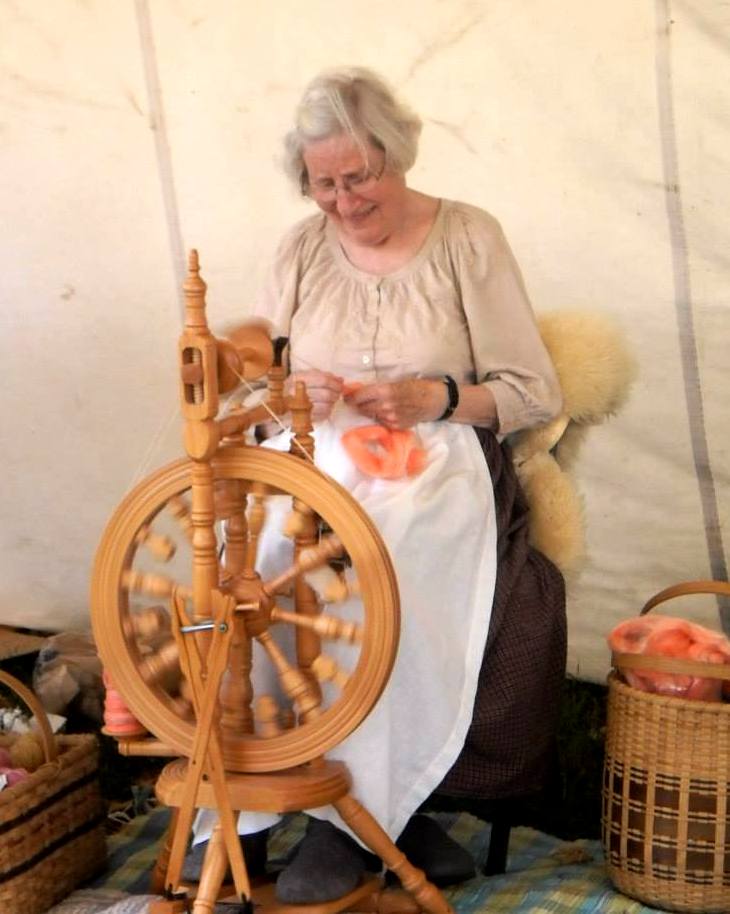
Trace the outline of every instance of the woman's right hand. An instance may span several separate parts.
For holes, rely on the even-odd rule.
[[[310,370],[292,373],[287,380],[286,392],[293,395],[297,381],[305,384],[308,396],[312,404],[312,421],[318,422],[328,418],[335,404],[342,395],[344,379],[331,373],[314,369]]]

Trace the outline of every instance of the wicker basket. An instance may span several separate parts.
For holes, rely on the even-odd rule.
[[[0,792],[0,913],[5,914],[41,914],[103,868],[106,861],[105,833],[103,827],[105,812],[99,789],[97,744],[94,735],[53,736],[44,710],[33,693],[12,676],[0,671],[0,680],[20,697],[36,717],[46,758],[46,762],[25,780]]]
[[[700,701],[649,693],[627,686],[614,671],[609,678],[608,715],[603,787],[602,839],[609,876],[619,891],[657,908],[706,914],[730,911],[730,704]],[[730,680],[730,666],[615,653],[612,660],[615,669],[629,667]],[[663,591],[646,604],[641,613],[672,597],[697,592],[730,594],[730,585],[724,582],[688,582]]]

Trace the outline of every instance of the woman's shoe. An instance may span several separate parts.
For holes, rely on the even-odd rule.
[[[412,865],[424,871],[428,880],[439,887],[443,887],[459,883],[472,878],[476,875],[475,863],[471,855],[460,845],[432,818],[423,814],[417,814],[412,817],[395,843]]]
[[[264,829],[255,833],[239,836],[249,878],[253,879],[265,875],[267,862],[267,844],[269,829]],[[182,882],[199,883],[204,857],[208,847],[208,842],[204,841],[195,845],[189,850],[184,859],[181,876]],[[232,877],[229,869],[225,877],[226,881]]]
[[[357,842],[328,822],[310,818],[304,837],[295,850],[289,863],[279,875],[276,884],[276,897],[280,902],[288,904],[311,904],[327,902],[341,897],[355,889],[360,883],[367,870],[379,869],[381,865],[378,858],[364,850]]]

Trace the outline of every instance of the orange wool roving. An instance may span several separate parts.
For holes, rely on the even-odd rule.
[[[699,625],[677,618],[655,614],[628,619],[616,627],[607,638],[609,646],[614,652],[670,657],[721,664],[730,664],[730,641],[724,636]],[[658,672],[626,669],[621,671],[629,684],[644,691],[679,696],[686,698],[709,701],[719,701],[722,697],[722,681],[699,676],[665,672]]]
[[[354,394],[358,390],[364,386],[364,382],[356,381],[344,381],[342,389],[342,396],[346,399]]]
[[[416,475],[424,468],[426,460],[425,450],[419,446],[417,436],[410,430],[388,429],[380,425],[353,427],[342,435],[342,443],[348,455],[358,469],[365,474],[376,478],[395,479]]]

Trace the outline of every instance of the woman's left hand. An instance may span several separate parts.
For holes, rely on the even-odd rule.
[[[444,412],[448,403],[448,393],[446,387],[441,381],[422,379],[408,379],[397,381],[363,385],[345,397],[347,403],[364,415],[389,428],[398,429],[410,428],[420,422],[437,420]]]

